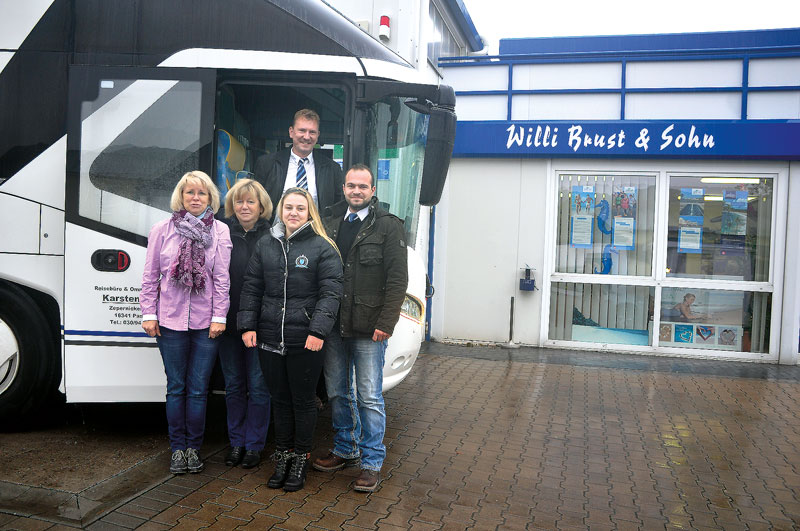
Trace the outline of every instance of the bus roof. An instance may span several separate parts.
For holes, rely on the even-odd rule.
[[[59,51],[73,54],[72,64],[90,64],[153,66],[179,51],[192,48],[232,49],[319,54],[376,59],[407,65],[403,59],[321,0],[234,0],[223,2],[216,0],[149,0],[109,2],[105,0],[42,0],[16,7],[3,25],[13,26],[15,15],[24,22],[0,37],[0,48],[23,51],[48,52]],[[35,23],[26,33],[24,21]]]
[[[315,55],[342,57],[359,66],[364,75],[387,73],[389,77],[398,77],[398,70],[416,71],[403,59],[321,0],[114,0],[32,0],[12,3],[0,23],[0,73],[0,184],[15,173],[66,133],[67,78],[69,65],[137,66],[144,67],[161,65],[184,52],[195,50],[230,50],[292,54],[299,58],[292,70],[321,70],[319,65],[311,66]],[[321,58],[316,63],[336,64]]]

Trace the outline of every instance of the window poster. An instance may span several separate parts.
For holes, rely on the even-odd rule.
[[[624,186],[619,188],[615,187],[612,198],[613,227],[612,244],[617,250],[633,250],[635,245],[635,227],[638,203],[637,198],[637,189],[633,186]]]
[[[679,346],[720,350],[742,350],[744,292],[698,290],[675,288],[665,288],[662,292],[661,323],[659,330],[659,344],[663,346]]]
[[[574,248],[591,248],[593,239],[594,213],[594,186],[584,185],[577,185],[572,187],[571,201],[570,206],[570,245]]]
[[[723,199],[722,220],[721,233],[727,235],[743,236],[746,235],[747,216],[747,191],[735,190],[727,190],[723,192]]]
[[[679,253],[702,253],[702,233],[704,221],[704,190],[701,188],[681,188],[679,219],[678,250]]]

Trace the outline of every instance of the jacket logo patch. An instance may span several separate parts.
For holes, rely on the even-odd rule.
[[[301,255],[296,258],[295,265],[296,268],[308,268],[308,264],[309,262],[308,258],[304,255]]]

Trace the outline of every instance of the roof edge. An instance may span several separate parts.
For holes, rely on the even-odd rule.
[[[682,50],[704,50],[711,52],[716,50],[782,48],[789,46],[800,46],[800,28],[686,33],[646,34],[526,38],[501,39],[499,45],[499,55],[527,55],[565,53],[578,53],[653,52],[667,50],[678,52]]]
[[[444,0],[459,28],[466,39],[471,51],[476,52],[482,50],[485,46],[483,40],[479,34],[465,5],[462,0]]]

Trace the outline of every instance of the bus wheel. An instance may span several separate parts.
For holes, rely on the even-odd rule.
[[[58,384],[57,377],[59,370],[57,357],[54,352],[51,329],[36,303],[24,292],[16,287],[0,283],[0,419],[14,423],[25,420],[26,415],[34,411],[52,396]]]

